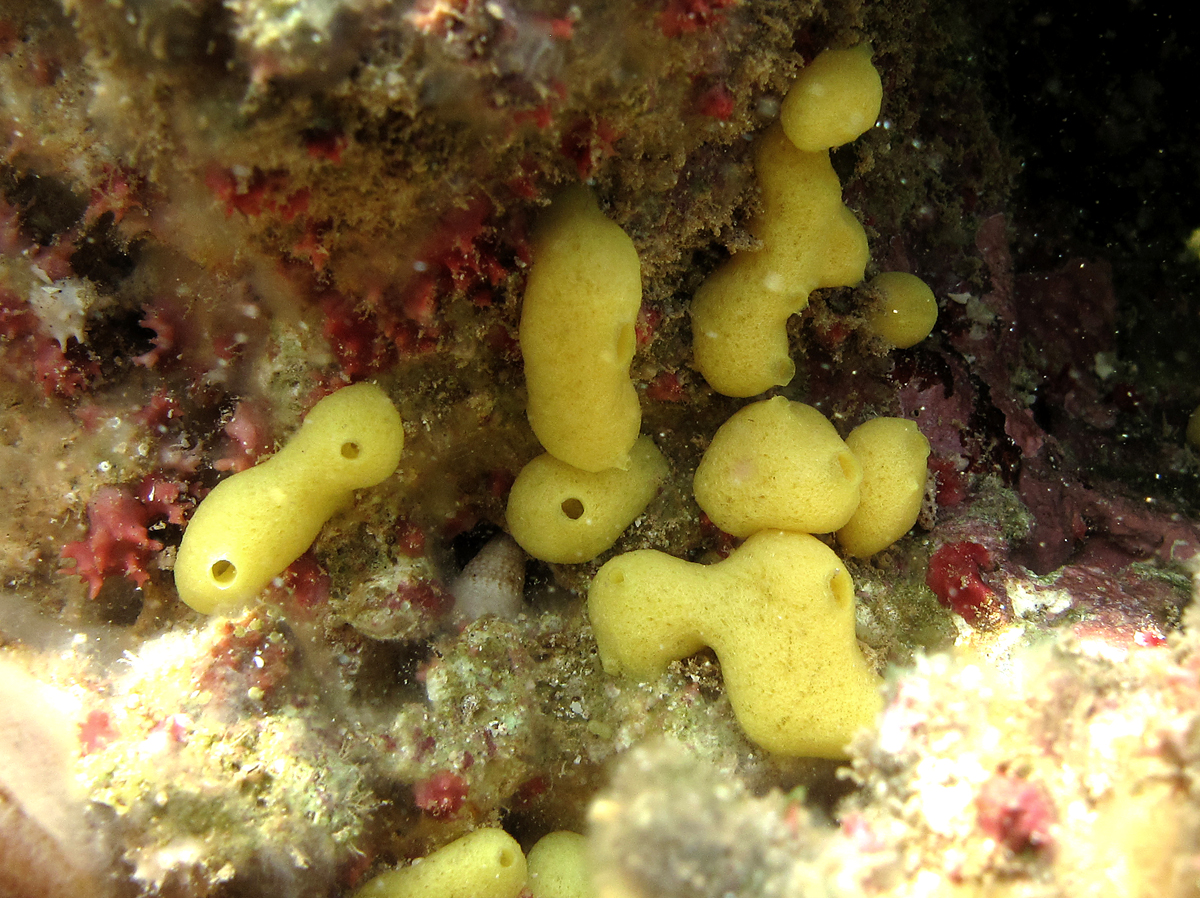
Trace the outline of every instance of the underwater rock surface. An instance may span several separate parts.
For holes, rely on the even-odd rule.
[[[1179,94],[1195,53],[1167,17],[1080,23],[1077,12],[1039,5],[791,0],[413,0],[14,2],[0,10],[0,679],[5,734],[0,749],[0,896],[346,896],[385,872],[487,827],[502,827],[526,851],[551,831],[585,832],[596,895],[1196,895],[1200,837],[1195,580],[1200,552],[1200,451],[1185,438],[1200,392],[1197,196],[1187,190],[1200,150]],[[690,654],[644,682],[604,673],[585,606],[591,579],[608,560],[641,548],[713,565],[740,546],[696,505],[692,478],[717,429],[741,408],[777,396],[814,406],[841,436],[880,416],[912,421],[931,447],[917,526],[882,552],[842,561],[854,587],[857,649],[884,682],[881,716],[847,746],[848,762],[774,756],[744,736],[724,689],[718,648]],[[537,562],[506,536],[509,489],[541,448],[528,422],[518,325],[537,219],[562,188],[583,183],[637,249],[643,289],[629,378],[668,472],[656,494],[610,549],[581,565]],[[866,283],[815,290],[785,332],[795,377],[755,398],[720,396],[693,365],[691,297],[730,258],[762,251],[754,151],[798,74],[824,50],[867,46],[883,85],[877,123],[831,156],[842,202],[868,238],[867,274],[917,274],[937,298],[937,323],[928,338],[901,350],[875,334],[881,296]],[[402,417],[404,452],[394,473],[337,509],[309,549],[245,608],[208,618],[179,601],[172,566],[198,503],[219,483],[278,452],[321,398],[364,381],[378,384]],[[1078,76],[1096,58],[1103,76]]]

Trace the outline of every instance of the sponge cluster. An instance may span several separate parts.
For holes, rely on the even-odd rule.
[[[716,526],[746,541],[723,561],[709,565],[691,563],[651,549],[615,557],[600,568],[589,589],[588,608],[603,666],[608,673],[653,680],[670,664],[708,646],[718,654],[731,707],[748,737],[771,752],[797,756],[841,758],[855,731],[870,724],[880,707],[877,680],[855,641],[854,584],[839,555],[811,534],[835,533],[843,551],[856,556],[873,555],[904,535],[915,524],[924,498],[929,444],[911,420],[879,417],[859,426],[843,441],[832,424],[814,407],[775,397],[743,407],[718,429],[698,466],[693,484],[696,501]],[[877,118],[883,91],[868,48],[825,52],[806,69],[783,103],[781,121],[761,138],[756,149],[756,171],[762,192],[762,212],[750,225],[763,248],[734,256],[707,280],[692,301],[694,363],[715,390],[732,396],[752,396],[791,380],[795,367],[788,353],[786,318],[804,307],[813,288],[855,284],[863,278],[868,253],[864,231],[843,203],[827,150],[861,135]],[[911,275],[883,276],[872,292],[888,301],[872,329],[894,346],[911,345],[929,333],[937,312],[927,287]]]
[[[509,496],[506,518],[512,536],[529,555],[553,563],[585,563],[610,547],[653,498],[669,467],[650,437],[639,437],[641,417],[639,399],[628,372],[635,348],[635,325],[642,301],[640,262],[630,237],[602,213],[592,193],[580,185],[561,192],[539,222],[533,241],[534,256],[523,301],[520,334],[528,396],[527,414],[534,431],[547,452],[528,463],[519,474]]]
[[[728,396],[749,397],[791,382],[796,369],[789,352],[786,320],[806,307],[813,289],[857,285],[863,278],[869,255],[865,230],[842,201],[840,183],[830,161],[829,149],[852,141],[874,125],[882,105],[882,84],[866,44],[852,50],[826,50],[804,69],[782,103],[780,121],[764,133],[755,146],[755,170],[761,197],[761,210],[748,227],[762,248],[734,255],[704,282],[692,300],[693,364],[715,390]],[[876,280],[876,292],[884,294],[885,309],[868,322],[880,337],[898,347],[911,346],[929,333],[936,319],[936,304],[929,289],[912,275],[888,276]]]
[[[356,892],[352,898],[518,898],[523,894],[538,898],[595,898],[582,835],[564,831],[550,833],[537,842],[526,857],[515,839],[500,828],[489,827],[476,830],[405,866],[376,876]]]

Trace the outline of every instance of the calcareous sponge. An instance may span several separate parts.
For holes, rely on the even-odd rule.
[[[229,611],[253,598],[310,546],[329,517],[350,501],[354,490],[377,485],[396,470],[404,443],[401,418],[392,402],[378,386],[364,383],[344,388],[319,401],[284,448],[267,460],[220,482],[198,506],[186,528],[173,571],[180,598],[201,613]]]
[[[353,898],[518,898],[526,884],[526,860],[517,841],[499,828],[483,828],[470,833],[405,867],[384,873],[371,880],[354,894]]]
[[[930,444],[914,423],[904,418],[880,417],[866,422],[854,429],[846,439],[846,444],[861,464],[863,472],[860,503],[850,520],[837,534],[840,545],[850,556],[865,557],[888,547],[911,529],[919,516],[925,492]]]
[[[719,658],[727,694],[738,721],[749,738],[769,751],[792,756],[840,758],[856,731],[871,724],[881,705],[877,680],[858,648],[855,633],[855,590],[850,575],[836,554],[812,535],[772,530],[756,533],[725,560],[713,565],[693,564],[654,550],[640,550],[613,558],[598,571],[589,589],[588,610],[605,672],[648,680],[661,676],[668,664],[710,646]]]
[[[564,463],[547,453],[535,458],[522,469],[510,492],[506,514],[509,531],[518,544],[531,556],[552,563],[579,563],[589,561],[612,546],[621,534],[654,498],[669,469],[666,461],[649,436],[642,436],[635,442],[627,469],[612,468],[597,472],[584,471]]]
[[[540,221],[533,237],[533,257],[523,301],[519,335],[528,394],[527,412],[531,426],[545,450],[563,462],[589,472],[628,466],[628,454],[639,434],[641,418],[639,399],[628,372],[635,349],[635,326],[641,303],[640,262],[632,242],[622,229],[604,216],[587,188],[575,187],[560,194]]]
[[[716,432],[695,473],[693,484],[696,501],[717,527],[735,536],[744,538],[760,530],[773,528],[809,533],[831,533],[847,524],[859,503],[862,469],[858,460],[830,423],[816,408],[780,397],[749,404],[729,418]]]

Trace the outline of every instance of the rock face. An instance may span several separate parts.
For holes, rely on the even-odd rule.
[[[1041,66],[1080,91],[1073,41],[999,71],[1006,46],[1041,48],[1073,18],[1013,5],[787,0],[523,0],[107,2],[12,0],[0,12],[0,689],[0,895],[337,896],[475,830],[502,825],[528,849],[544,832],[595,827],[590,847],[618,886],[654,894],[797,894],[833,882],[901,894],[926,889],[956,851],[958,887],[1082,893],[1120,861],[1129,895],[1187,871],[1196,834],[1188,697],[1195,663],[1180,611],[1192,597],[1187,561],[1200,547],[1200,461],[1184,437],[1197,403],[1192,275],[1175,266],[1188,203],[1159,201],[1199,167],[1171,155],[1200,141],[1149,116],[1178,88],[1143,64],[1182,50],[1120,27],[1112,64],[1142,65],[1081,118],[1126,124],[1073,147],[1078,157],[1114,136],[1147,158],[1118,239],[1075,240],[1068,226],[1124,193],[1088,156],[1086,189],[1112,182],[1097,204],[1010,192],[1019,156],[1035,160],[1022,119],[994,130],[999,99]],[[598,569],[619,554],[650,549],[707,569],[740,549],[695,503],[692,478],[720,426],[753,401],[714,393],[695,363],[690,299],[727,261],[762,257],[768,197],[753,164],[791,83],[823,51],[867,46],[883,79],[878,125],[829,155],[830,200],[877,272],[911,272],[931,287],[938,324],[921,344],[896,350],[872,326],[878,291],[813,285],[804,312],[771,331],[785,382],[767,396],[813,406],[843,438],[871,418],[910,420],[931,446],[916,529],[872,557],[842,561],[855,593],[842,640],[868,673],[895,670],[878,725],[848,748],[860,788],[848,800],[834,763],[774,756],[745,737],[714,652],[678,657],[643,681],[604,674],[583,598]],[[641,266],[641,309],[621,334],[645,439],[662,455],[615,541],[584,562],[528,560],[506,540],[511,485],[542,449],[530,427],[518,327],[539,216],[564,187],[583,183],[632,244]],[[398,405],[405,447],[395,475],[335,509],[309,549],[229,616],[200,616],[179,601],[173,575],[184,531],[216,484],[279,451],[322,397],[372,381]],[[1170,839],[1122,838],[1121,824],[1149,833],[1152,806],[1167,808]],[[1148,755],[1114,738],[1137,725]],[[783,628],[763,618],[763,642]]]

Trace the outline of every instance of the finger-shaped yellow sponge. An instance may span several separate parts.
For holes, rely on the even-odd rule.
[[[409,865],[380,875],[371,880],[354,894],[353,898],[517,898],[525,887],[527,869],[526,860],[517,841],[500,828],[482,828],[462,837]]]
[[[588,609],[605,672],[646,679],[659,677],[670,663],[709,645],[719,657],[726,690],[736,717],[748,737],[769,751],[795,756],[840,758],[856,730],[870,725],[880,707],[878,681],[858,649],[855,633],[854,586],[844,564],[830,549],[811,535],[772,530],[756,533],[724,561],[708,566],[690,563],[653,550],[641,550],[613,558],[600,569],[589,588]]]
[[[859,503],[863,468],[829,421],[816,408],[779,397],[747,405],[728,419],[716,432],[697,469],[693,483],[696,501],[717,527],[737,537],[746,537],[760,530],[775,528],[807,533],[831,533],[847,524]]]
[[[285,447],[269,459],[218,484],[198,506],[185,531],[173,571],[181,600],[203,613],[230,611],[254,597],[308,548],[331,515],[350,501],[354,490],[378,484],[396,470],[403,446],[402,420],[394,405],[380,387],[365,383],[344,388],[320,400]]]
[[[551,456],[587,472],[628,466],[628,453],[639,435],[641,416],[639,401],[628,372],[635,348],[635,325],[642,301],[640,263],[631,239],[601,212],[593,195],[584,187],[573,187],[559,195],[539,222],[533,241],[533,259],[521,308],[520,337],[528,395],[527,415],[536,436]]]

